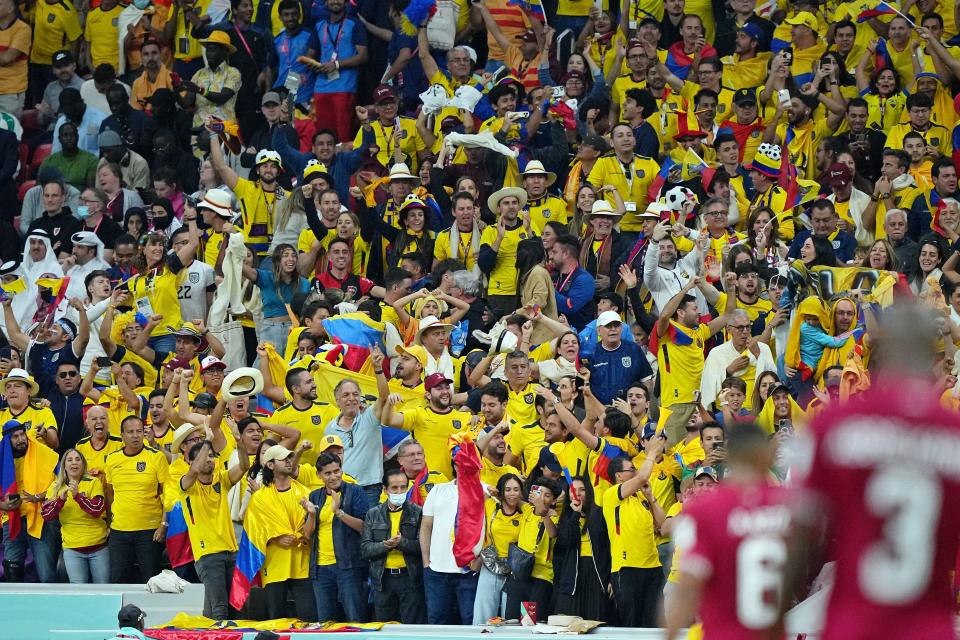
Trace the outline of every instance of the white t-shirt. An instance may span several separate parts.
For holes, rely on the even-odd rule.
[[[427,495],[422,511],[423,515],[433,517],[433,526],[431,535],[430,556],[429,568],[435,572],[442,573],[466,573],[470,571],[458,567],[453,554],[453,533],[457,514],[459,494],[456,481],[435,485]],[[480,538],[474,548],[474,554],[479,554],[484,536],[481,531]]]
[[[181,317],[187,322],[198,319],[206,320],[208,311],[207,294],[208,288],[213,287],[215,283],[215,273],[213,267],[199,260],[194,260],[189,267],[184,268],[181,272],[178,279],[178,298],[181,308]]]

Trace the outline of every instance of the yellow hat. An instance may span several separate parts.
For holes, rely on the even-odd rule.
[[[792,18],[788,18],[784,21],[791,26],[806,26],[816,33],[818,30],[818,20],[812,13],[805,11],[800,11]]]
[[[403,346],[397,346],[395,351],[399,354],[405,353],[413,357],[419,362],[424,369],[427,364],[427,353],[424,347],[418,344],[405,347]]]
[[[236,52],[236,48],[232,44],[229,36],[225,31],[216,30],[211,32],[207,38],[199,40],[200,43],[205,45],[210,44],[215,44],[223,46],[227,48],[229,53],[232,54]]]
[[[338,436],[334,435],[326,435],[321,438],[317,446],[317,451],[321,453],[325,451],[331,447],[336,446],[343,448],[344,446],[342,439]]]

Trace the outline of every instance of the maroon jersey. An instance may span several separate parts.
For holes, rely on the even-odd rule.
[[[700,611],[704,634],[709,640],[746,640],[769,637],[769,630],[778,624],[781,608],[781,597],[787,558],[786,537],[791,519],[791,513],[785,490],[773,486],[745,487],[728,484],[697,498],[683,509],[684,522],[678,527],[675,539],[679,551],[680,571],[694,575],[704,580]]]
[[[928,384],[919,386],[904,380],[895,388],[875,388],[838,410],[824,412],[811,424],[812,458],[806,481],[829,520],[828,557],[836,561],[835,584],[830,597],[822,640],[890,639],[941,640],[955,637],[950,575],[955,564],[960,523],[960,416],[943,408]]]

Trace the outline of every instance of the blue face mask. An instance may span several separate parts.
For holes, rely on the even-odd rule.
[[[84,219],[88,217],[90,213],[88,207],[84,205],[78,206],[76,211],[77,215],[80,219]]]
[[[143,10],[150,6],[151,3],[150,0],[134,0],[133,5],[138,9]]]

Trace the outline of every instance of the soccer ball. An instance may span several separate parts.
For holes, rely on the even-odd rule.
[[[665,193],[663,200],[665,204],[673,211],[679,211],[683,210],[685,204],[697,205],[698,201],[696,194],[689,189],[683,186],[675,186]]]
[[[775,144],[769,143],[762,143],[758,149],[758,153],[767,157],[775,161],[779,161],[781,158],[781,147]]]

